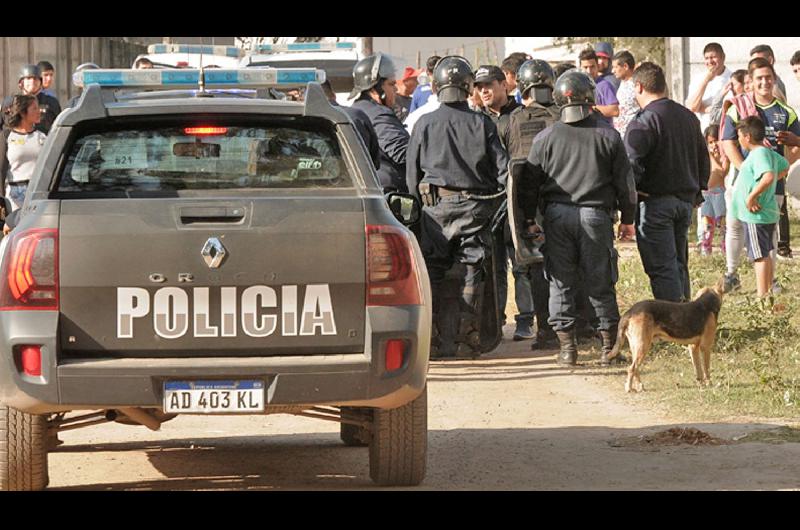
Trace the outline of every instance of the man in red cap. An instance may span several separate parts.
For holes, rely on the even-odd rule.
[[[598,67],[600,73],[599,77],[609,82],[614,88],[615,92],[619,89],[620,81],[612,74],[612,59],[614,55],[613,46],[608,42],[597,42],[594,47],[595,53],[597,57]]]
[[[397,91],[395,95],[395,103],[393,109],[398,118],[401,122],[405,120],[408,115],[412,99],[412,95],[418,84],[418,77],[422,71],[412,68],[414,67],[406,66],[402,78],[396,82]]]

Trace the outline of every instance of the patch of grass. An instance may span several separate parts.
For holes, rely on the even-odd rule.
[[[752,267],[744,258],[739,271],[742,289],[724,296],[711,363],[711,386],[702,388],[697,385],[690,355],[685,347],[665,342],[656,343],[646,359],[642,373],[646,390],[645,399],[662,406],[668,411],[710,420],[739,416],[750,416],[776,418],[797,418],[800,413],[800,291],[792,281],[800,271],[800,261],[779,261],[777,275],[784,291],[768,300],[758,300],[755,294],[755,280]],[[638,300],[653,298],[637,252],[631,252],[620,262],[620,280],[617,285],[621,313]],[[690,274],[693,294],[703,287],[713,285],[725,272],[725,256],[716,247],[713,255],[705,256],[690,252]],[[793,248],[800,249],[800,223],[792,219]],[[623,375],[618,382],[621,388],[624,381]]]
[[[711,364],[711,385],[703,388],[697,385],[690,355],[686,347],[666,342],[658,342],[653,345],[642,369],[642,377],[646,390],[640,397],[656,409],[686,418],[701,420],[717,420],[742,416],[796,420],[800,415],[800,281],[800,222],[790,209],[792,245],[799,257],[791,261],[779,261],[776,275],[783,288],[782,293],[767,301],[757,300],[753,268],[744,255],[738,272],[742,283],[741,289],[724,297]],[[652,298],[649,280],[644,271],[635,244],[619,245],[620,254],[617,296],[621,314],[638,301]],[[696,293],[700,288],[713,285],[724,275],[726,268],[724,256],[716,245],[712,256],[702,256],[691,249],[689,262],[692,294]],[[622,392],[626,376],[624,369],[610,370],[606,368],[598,379]],[[509,298],[506,313],[510,322],[517,310],[513,300],[513,278],[509,271]],[[690,228],[690,242],[694,240],[695,228]],[[588,353],[585,346],[579,346],[581,355]],[[624,355],[631,355],[626,344]]]

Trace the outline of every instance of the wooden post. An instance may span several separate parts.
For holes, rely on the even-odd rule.
[[[417,53],[416,68],[419,69],[421,64],[421,51],[418,50]]]
[[[366,57],[373,54],[373,37],[362,37],[363,53]]]

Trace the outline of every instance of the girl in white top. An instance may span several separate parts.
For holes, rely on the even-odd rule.
[[[20,94],[14,96],[12,103],[6,111],[5,120],[8,128],[0,136],[0,180],[5,197],[10,200],[12,211],[19,209],[23,204],[29,181],[45,141],[45,134],[40,131],[34,129],[41,119],[40,109],[36,97]]]

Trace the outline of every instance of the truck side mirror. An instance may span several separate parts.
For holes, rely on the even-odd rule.
[[[412,225],[420,220],[421,216],[421,208],[419,200],[411,194],[398,192],[390,192],[386,197],[390,209],[397,219],[406,226]]]

